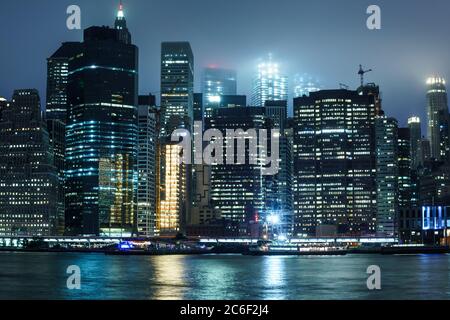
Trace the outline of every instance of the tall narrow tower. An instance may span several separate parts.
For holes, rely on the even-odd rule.
[[[427,92],[427,104],[428,126],[428,136],[431,146],[431,156],[437,160],[441,160],[442,156],[441,151],[441,145],[442,141],[441,128],[443,120],[442,114],[448,114],[448,106],[446,86],[446,80],[440,77],[432,77],[427,80],[428,89]]]
[[[126,44],[131,44],[131,35],[127,27],[127,25],[124,12],[124,7],[122,1],[120,1],[119,8],[117,14],[117,16],[115,21],[114,28],[117,30],[119,30],[118,34],[119,38],[119,42],[120,41]]]

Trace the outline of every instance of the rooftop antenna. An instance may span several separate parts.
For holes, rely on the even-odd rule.
[[[365,86],[364,85],[364,78],[365,74],[373,71],[372,69],[364,70],[362,65],[359,65],[359,70],[358,75],[360,75],[361,83],[361,87]]]

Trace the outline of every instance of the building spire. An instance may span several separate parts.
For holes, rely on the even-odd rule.
[[[117,19],[121,20],[124,19],[124,13],[122,0],[120,0],[118,13],[117,14]]]
[[[131,36],[128,30],[127,25],[127,24],[124,13],[124,8],[122,0],[120,0],[117,15],[114,26],[117,31],[118,29],[119,39],[119,40],[125,43],[130,44],[131,42]]]

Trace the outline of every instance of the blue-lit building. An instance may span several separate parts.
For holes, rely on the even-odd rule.
[[[420,207],[406,208],[400,210],[398,225],[399,227],[399,240],[403,243],[410,243],[431,244],[435,245],[439,244],[444,245],[448,245],[449,234],[448,229],[450,226],[450,207],[448,206],[429,205]]]
[[[271,101],[288,100],[288,78],[282,72],[280,68],[280,64],[273,60],[269,55],[269,59],[258,64],[257,71],[254,77],[251,100],[251,105],[254,106],[263,107],[266,101]]]
[[[226,69],[213,67],[209,67],[205,69],[203,75],[202,83],[205,111],[209,115],[211,115],[212,110],[218,107],[220,107],[221,97],[227,95],[232,96],[237,94],[237,75],[235,70]]]
[[[306,74],[299,74],[295,75],[293,80],[294,92],[294,98],[305,96],[307,96],[312,92],[316,92],[320,90],[321,90],[321,85],[317,79],[312,76],[305,73]]]
[[[211,97],[226,95],[236,95],[237,91],[237,78],[236,71],[227,69],[219,68],[209,67],[204,70],[203,79],[203,93],[206,100]]]
[[[376,151],[376,184],[377,192],[376,207],[377,211],[376,218],[376,231],[379,236],[395,236],[395,223],[399,205],[398,200],[399,199],[398,188],[399,181],[398,178],[399,174],[398,163],[398,124],[396,119],[384,116],[376,118],[375,123]]]
[[[80,52],[82,44],[79,42],[64,42],[47,60],[47,76],[46,107],[45,118],[47,122],[47,127],[49,135],[50,146],[54,155],[54,163],[58,171],[59,184],[58,201],[58,234],[64,234],[65,222],[64,224],[65,215],[64,211],[65,207],[64,184],[65,158],[65,127],[67,120],[67,115],[68,101],[67,92],[69,72],[69,61]]]
[[[66,170],[65,174],[66,192],[66,234],[71,235],[127,235],[135,232],[136,228],[137,155],[138,139],[137,107],[138,77],[138,48],[128,42],[131,38],[127,29],[121,5],[116,22],[115,28],[103,27],[90,27],[84,31],[84,40],[78,53],[69,61],[68,84],[68,120],[66,134]]]
[[[445,123],[449,113],[448,104],[448,99],[445,79],[438,77],[430,77],[427,81],[427,104],[428,126],[428,137],[430,141],[432,158],[439,160],[445,160],[448,147],[448,128],[443,135],[442,127],[445,127]]]

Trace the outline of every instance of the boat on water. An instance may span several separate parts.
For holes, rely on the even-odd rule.
[[[346,255],[348,251],[346,247],[326,246],[321,246],[311,247],[288,243],[284,242],[262,241],[258,241],[258,243],[249,247],[248,251],[244,253],[244,255],[261,256],[288,255],[297,256],[339,256]]]
[[[107,255],[131,256],[149,256],[170,255],[192,255],[211,254],[210,250],[195,250],[191,249],[183,250],[147,250],[137,249],[135,250],[117,250],[105,251],[104,253]]]
[[[128,241],[120,242],[118,246],[104,252],[107,255],[137,256],[146,256],[169,255],[191,255],[210,254],[212,249],[204,246],[186,245],[169,244],[159,245],[137,245],[134,243]]]

